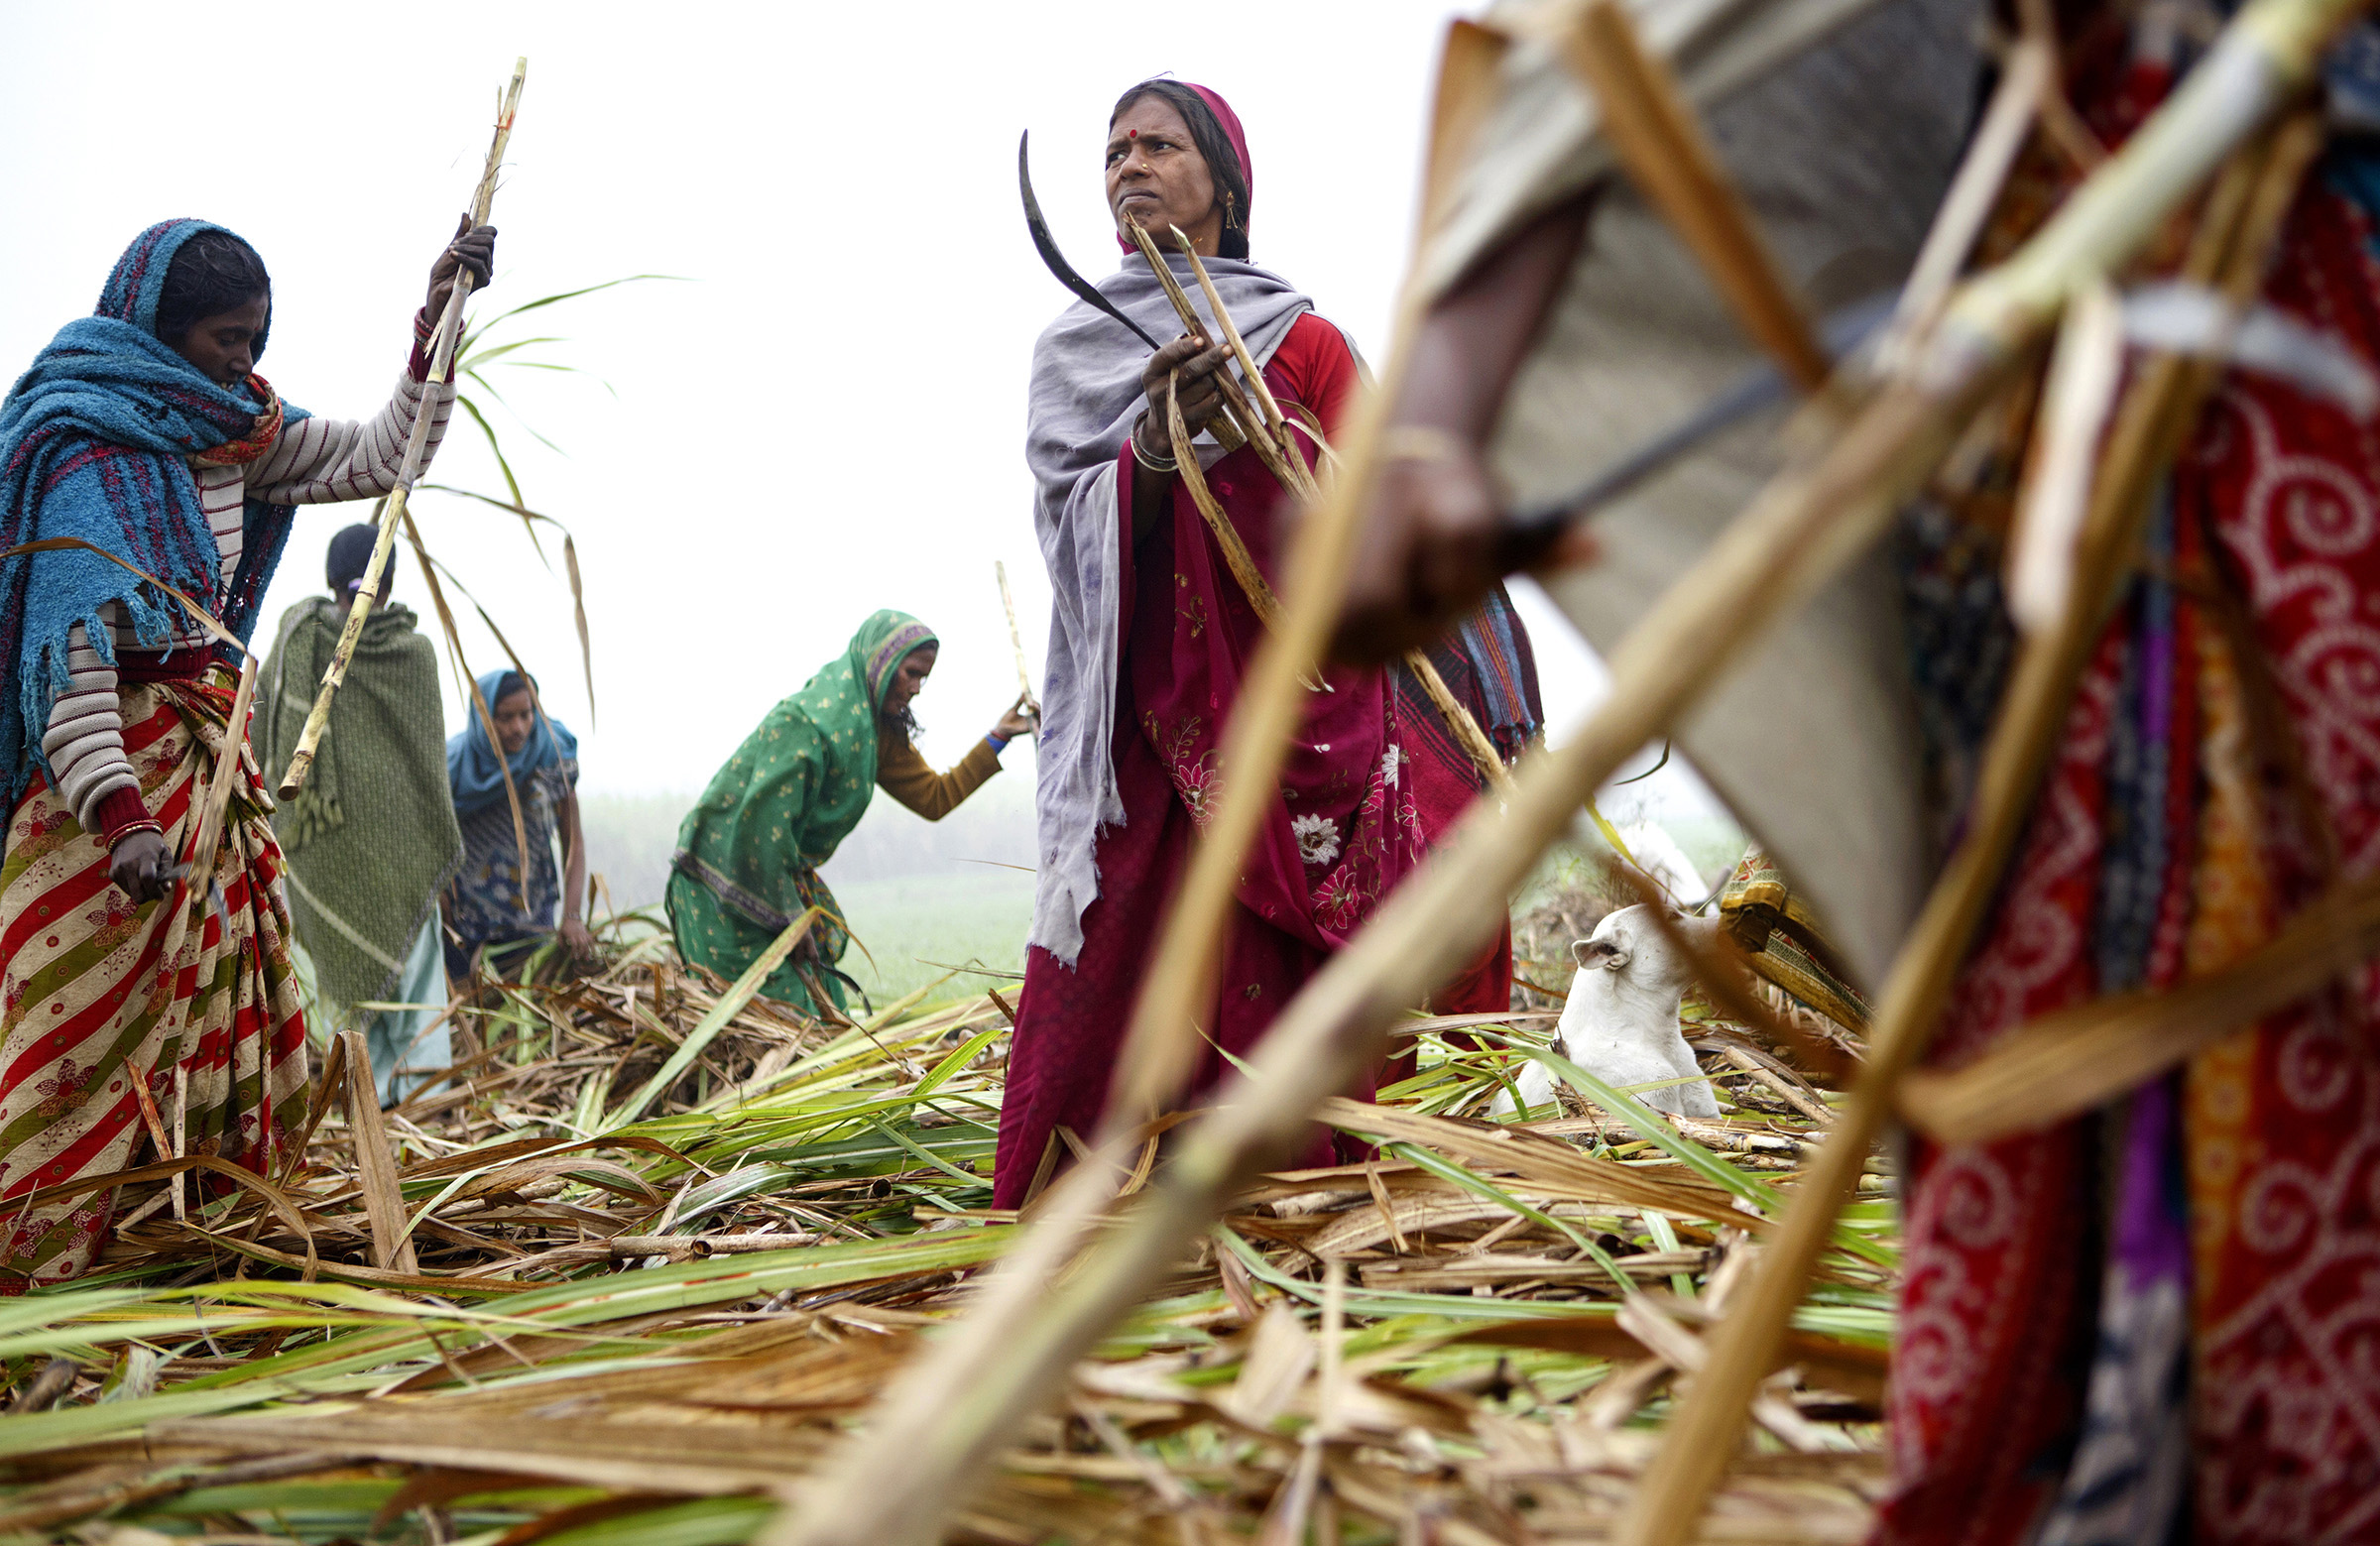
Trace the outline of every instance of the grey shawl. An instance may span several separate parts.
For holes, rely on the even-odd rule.
[[[1081,915],[1099,892],[1094,846],[1099,828],[1125,822],[1111,755],[1120,654],[1121,551],[1116,464],[1145,400],[1139,377],[1150,351],[1135,335],[1086,303],[1076,302],[1047,328],[1036,343],[1029,389],[1026,461],[1036,481],[1035,524],[1053,592],[1038,754],[1038,882],[1030,939],[1071,967],[1082,946]],[[1205,259],[1210,277],[1259,366],[1269,359],[1309,300],[1277,276],[1247,262]],[[1105,296],[1159,340],[1180,335],[1180,321],[1142,255],[1132,254],[1099,286]],[[1168,261],[1203,317],[1206,307],[1184,258],[1170,255]],[[1202,466],[1219,459],[1221,450],[1203,432],[1197,443]]]

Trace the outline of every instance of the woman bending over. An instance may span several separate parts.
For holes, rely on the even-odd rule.
[[[940,820],[998,772],[1007,743],[1035,727],[1020,698],[958,765],[936,774],[912,745],[916,724],[909,706],[938,659],[938,640],[923,623],[891,610],[876,613],[856,632],[844,653],[817,671],[801,690],[778,703],[719,772],[681,825],[666,900],[680,956],[733,982],[805,910],[817,905],[824,913],[763,987],[768,995],[813,1012],[840,1012],[848,1004],[848,980],[835,968],[849,942],[840,907],[817,871],[858,823],[878,786],[927,820]]]

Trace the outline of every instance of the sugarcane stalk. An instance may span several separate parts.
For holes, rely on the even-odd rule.
[[[1228,370],[1217,370],[1212,377],[1222,399],[1223,416],[1236,438],[1253,446],[1260,458],[1284,488],[1298,494],[1299,487],[1259,415],[1249,400],[1237,377]],[[1211,347],[1211,333],[1171,271],[1152,236],[1135,221],[1128,222],[1130,237],[1137,243],[1190,336]]]
[[[1032,686],[1027,659],[1021,641],[1016,611],[1003,561],[996,559],[996,576],[1005,611],[1018,675],[1021,700],[1030,711],[1038,712],[1040,706]]]
[[[382,514],[372,552],[296,749],[277,791],[283,800],[293,799],[302,787],[327,727],[331,703],[343,680],[388,563],[398,525],[427,458],[427,444],[443,389],[451,379],[452,359],[461,334],[463,311],[475,282],[467,269],[457,274],[434,333],[430,367],[407,441],[396,482]],[[525,80],[526,57],[519,59],[501,101],[492,140],[471,206],[470,226],[485,225]]]
[[[1832,372],[1831,360],[1774,262],[1739,192],[1722,166],[1665,63],[1644,50],[1619,0],[1591,0],[1562,38],[1565,61],[1591,85],[1607,136],[1636,185],[1651,199],[1695,256],[1744,328],[1802,392],[1815,393]]]
[[[1228,567],[1258,619],[1268,629],[1277,625],[1281,609],[1275,593],[1249,551],[1240,534],[1211,492],[1195,455],[1188,453],[1189,435],[1178,402],[1178,372],[1169,374],[1165,404],[1167,424],[1178,458],[1178,475],[1217,541]]]
[[[1267,428],[1279,446],[1292,450],[1287,422],[1210,277],[1193,242],[1177,225],[1169,227],[1209,304],[1210,309],[1262,414]],[[1310,482],[1305,497],[1313,497]]]
[[[1195,505],[1215,536],[1229,568],[1261,623],[1270,628],[1277,624],[1281,605],[1225,511],[1214,498],[1193,455],[1179,458],[1179,474]],[[1455,698],[1424,651],[1408,651],[1402,662],[1413,673],[1450,730],[1478,766],[1488,786],[1508,791],[1510,778],[1499,753],[1465,705]],[[1167,398],[1168,430],[1177,448],[1190,443],[1174,383],[1169,379]],[[1300,679],[1310,692],[1323,689],[1320,675],[1309,672]]]
[[[2121,301],[2112,285],[2101,282],[2081,292],[2067,308],[2038,398],[2025,471],[2005,545],[2004,596],[2007,613],[2021,635],[2046,633],[2066,610],[2098,452],[2122,380],[2125,349]]]
[[[1467,707],[1456,698],[1424,651],[1407,651],[1402,663],[1412,672],[1444,722],[1480,770],[1487,786],[1508,795],[1511,783],[1510,773],[1492,740],[1488,738]]]
[[[1179,476],[1222,550],[1227,566],[1258,620],[1267,630],[1276,627],[1281,609],[1276,596],[1230,518],[1211,493],[1195,454],[1187,451],[1191,441],[1178,403],[1177,373],[1169,373],[1165,406],[1169,432],[1176,450]],[[1317,669],[1302,669],[1299,684],[1310,693],[1328,690]]]
[[[2313,80],[2318,58],[2347,21],[2365,10],[2369,0],[2255,0],[2238,14],[2169,99],[2099,171],[2078,187],[2038,233],[2005,263],[1975,278],[1946,316],[1946,324],[1974,337],[2031,336],[2082,285],[2117,272],[2219,164]]]
[[[1137,1006],[1129,1054],[1149,1061],[1119,1084],[1100,1145],[1042,1199],[1042,1213],[961,1322],[901,1372],[860,1437],[761,1538],[765,1546],[901,1546],[931,1540],[995,1446],[1209,1223],[1239,1179],[1297,1142],[1321,1100],[1339,1092],[1395,1016],[1473,957],[1511,892],[1596,786],[1697,700],[1728,662],[1880,537],[1899,499],[1923,484],[1962,423],[2022,362],[2068,288],[2129,259],[2152,229],[2306,77],[2317,48],[2356,8],[2345,0],[2254,0],[2215,54],[2243,38],[2275,62],[2247,106],[2185,87],[2096,177],[2128,189],[2125,197],[2069,200],[2067,216],[2109,228],[2058,233],[2075,272],[2037,261],[1928,349],[1911,378],[1870,402],[1816,465],[1789,468],[1662,598],[1613,654],[1611,697],[1569,741],[1525,760],[1502,814],[1476,805],[1455,836],[1298,995],[1211,1115],[1186,1129],[1180,1149],[1117,1224],[1102,1227],[1141,1110],[1128,1099],[1164,1086],[1177,1024],[1211,988],[1222,919],[1296,714],[1295,664],[1316,655],[1343,596],[1358,505],[1375,474],[1384,405],[1407,372],[1421,292],[1407,284],[1385,389],[1363,407],[1349,447],[1351,472],[1304,524],[1292,603],[1259,654],[1227,731],[1225,765],[1234,767]],[[1715,1372],[1742,1356],[1726,1336],[1714,1348]]]
[[[1262,403],[1263,425],[1247,436],[1288,493],[1310,504],[1321,492],[1296,449],[1284,416],[1190,240],[1176,227],[1171,227],[1233,354]],[[1194,455],[1184,454],[1189,440],[1169,387],[1169,428],[1183,480],[1223,549],[1229,566],[1260,619],[1270,626],[1280,611],[1272,592],[1227,516],[1210,495]],[[1465,705],[1455,698],[1424,651],[1408,651],[1402,659],[1455,737],[1476,764],[1488,787],[1508,791],[1510,776],[1499,753]],[[1199,319],[1168,271],[1165,284],[1185,321],[1196,327]],[[1134,232],[1153,267],[1165,268],[1147,232],[1135,225]],[[1307,685],[1319,689],[1320,677],[1308,676]],[[1274,453],[1265,455],[1268,440]]]
[[[242,761],[248,711],[252,703],[259,663],[252,654],[243,659],[223,742],[201,794],[190,846],[182,861],[183,874],[166,902],[164,935],[157,966],[159,980],[169,993],[178,970],[178,959],[193,915],[202,915],[211,893],[224,819]],[[182,1025],[174,1038],[175,1106],[171,1151],[161,1157],[181,1158],[186,1128],[186,1079],[182,1065],[188,1026]],[[183,1176],[178,1173],[173,1178],[173,1206],[176,1219],[184,1217]]]
[[[1980,235],[2035,119],[2043,91],[2051,86],[2056,59],[2053,41],[2029,35],[2013,46],[2002,62],[2000,80],[1932,223],[1896,304],[1893,321],[1894,343],[1905,343],[1934,318]]]

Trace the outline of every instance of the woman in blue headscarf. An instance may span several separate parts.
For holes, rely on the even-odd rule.
[[[146,1143],[271,1172],[295,1143],[305,1080],[304,1023],[289,959],[290,924],[263,775],[230,714],[239,642],[249,637],[298,505],[372,498],[392,489],[428,371],[421,343],[465,268],[485,279],[495,232],[462,231],[436,261],[410,363],[389,403],[367,422],[324,420],[286,405],[255,370],[272,323],[270,278],[255,251],[228,230],[178,219],[145,230],[116,263],[93,314],[65,325],[0,402],[0,793],[8,821],[0,877],[0,1294],[85,1271],[105,1241],[119,1189],[76,1191],[79,1179],[132,1167]],[[189,852],[214,763],[236,746],[241,759],[215,850]],[[200,917],[176,930],[158,904],[169,893],[209,898]]]
[[[580,915],[586,892],[587,863],[575,787],[578,772],[576,737],[564,726],[546,717],[537,701],[536,681],[515,670],[499,670],[479,677],[477,687],[495,722],[495,742],[474,709],[464,730],[446,744],[452,802],[462,833],[464,858],[441,902],[449,978],[461,982],[484,949],[486,964],[500,972],[556,931],[573,957],[583,962],[593,954],[594,942]],[[553,849],[558,831],[564,856],[558,869]],[[516,796],[522,824],[518,833],[513,822]]]

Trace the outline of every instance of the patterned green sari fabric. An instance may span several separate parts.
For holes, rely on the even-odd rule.
[[[878,611],[856,632],[844,654],[827,663],[798,691],[779,702],[718,773],[681,825],[666,900],[680,956],[731,981],[740,976],[796,916],[815,904],[828,914],[762,989],[770,996],[814,1012],[821,999],[838,1013],[849,1002],[835,965],[850,941],[838,905],[817,871],[864,816],[876,782],[878,724],[887,687],[900,661],[915,649],[938,642],[930,629],[906,613]]]

